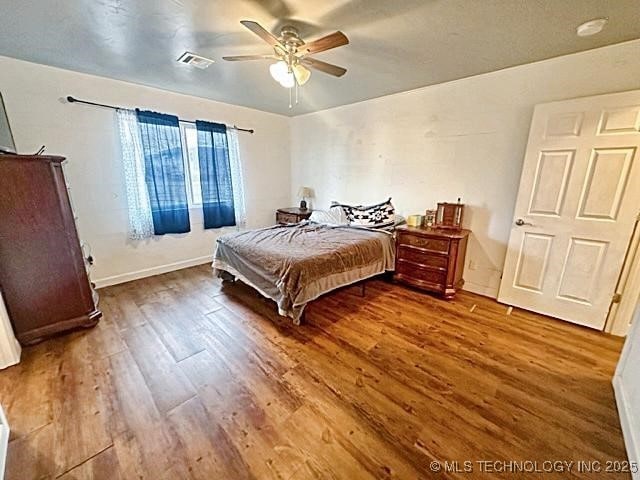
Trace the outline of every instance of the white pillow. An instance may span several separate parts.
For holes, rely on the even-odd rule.
[[[336,220],[336,224],[341,225],[347,225],[349,222],[344,210],[341,206],[336,205],[332,205],[330,208],[329,212]]]
[[[321,223],[333,225],[344,225],[348,224],[348,222],[342,208],[336,207],[332,207],[329,211],[323,210],[313,210],[309,220],[317,223]]]

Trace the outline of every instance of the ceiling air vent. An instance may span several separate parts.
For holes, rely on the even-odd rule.
[[[215,61],[190,52],[186,52],[177,59],[178,62],[190,65],[200,69],[205,69],[209,67]]]

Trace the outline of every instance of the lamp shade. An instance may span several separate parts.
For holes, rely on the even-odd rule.
[[[279,81],[277,82],[282,82],[285,77],[286,77],[288,73],[288,69],[287,64],[281,60],[271,65],[270,66],[270,73],[274,80]]]
[[[289,67],[286,62],[280,60],[270,66],[270,73],[273,78],[280,83],[283,87],[288,88],[292,88],[295,83],[294,73],[289,71]]]
[[[309,79],[311,75],[311,71],[304,67],[303,65],[297,64],[292,67],[293,73],[297,82],[300,86],[304,85]]]
[[[301,198],[313,198],[314,194],[313,189],[309,187],[303,187],[305,186],[301,187],[300,188],[298,192],[298,197]]]
[[[279,82],[282,87],[287,88],[292,88],[295,84],[295,79],[293,73],[287,73],[281,80],[280,82]]]

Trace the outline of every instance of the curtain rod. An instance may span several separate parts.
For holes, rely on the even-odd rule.
[[[71,96],[67,96],[66,100],[71,103],[79,103],[89,105],[102,107],[117,110],[122,108],[120,107],[99,103],[78,99]],[[233,128],[239,131],[246,132],[253,134],[255,129],[247,129],[238,127],[234,125],[228,128]],[[195,124],[195,121],[179,120],[185,123]]]

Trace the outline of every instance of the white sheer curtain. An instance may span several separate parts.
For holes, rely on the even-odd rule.
[[[238,140],[238,130],[234,128],[227,128],[227,135],[233,192],[233,196],[236,224],[240,229],[246,227],[246,213],[243,176],[242,169],[242,163],[240,158]]]
[[[145,180],[145,174],[144,157],[141,138],[137,123],[136,111],[124,109],[117,109],[117,116],[122,152],[126,188],[129,219],[129,238],[138,240],[154,236],[154,229],[149,197]]]

